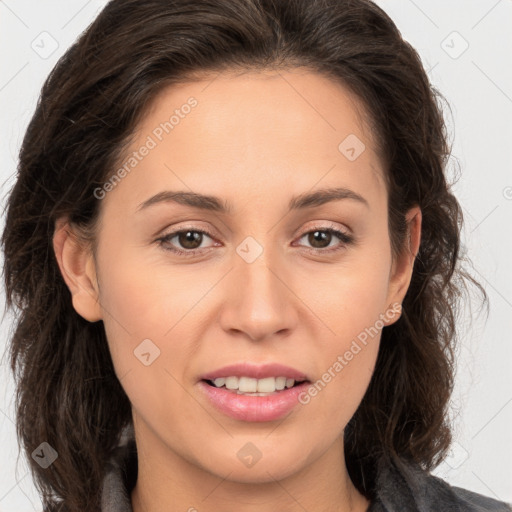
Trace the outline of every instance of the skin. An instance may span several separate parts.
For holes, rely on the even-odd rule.
[[[56,256],[77,312],[89,321],[103,320],[117,376],[131,402],[139,457],[139,477],[131,496],[134,512],[197,510],[201,512],[310,511],[365,511],[369,502],[353,486],[344,464],[343,431],[362,399],[374,369],[380,338],[380,332],[306,405],[298,404],[284,420],[266,422],[247,422],[233,419],[216,410],[198,389],[201,374],[240,361],[283,363],[305,372],[314,383],[348,350],[356,337],[385,315],[384,326],[395,322],[401,314],[392,304],[401,304],[407,290],[420,241],[421,213],[418,207],[408,211],[409,242],[398,257],[392,258],[383,168],[370,131],[363,121],[363,106],[345,88],[312,71],[297,69],[285,71],[218,75],[172,86],[159,94],[139,126],[127,155],[141,147],[155,128],[192,96],[199,102],[102,200],[96,254],[77,242],[65,218],[58,222],[53,240]],[[164,190],[180,190],[217,196],[231,205],[231,214],[214,213],[166,201],[137,211],[142,202]],[[330,187],[346,187],[366,198],[368,206],[351,198],[288,213],[288,203],[293,196]],[[156,238],[183,228],[212,231],[197,242],[198,254],[189,259],[166,250]],[[322,244],[306,234],[331,227],[353,234],[356,243],[346,245],[334,235]],[[337,147],[350,133],[356,135],[367,148],[352,162]],[[160,356],[146,367],[134,355],[135,348],[148,338],[160,349]],[[263,248],[263,253],[249,264],[235,250],[249,235]],[[261,459],[250,468],[242,464],[236,453],[249,441],[261,451]],[[166,246],[188,250],[176,235]]]

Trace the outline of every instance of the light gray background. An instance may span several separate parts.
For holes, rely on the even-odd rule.
[[[453,141],[453,158],[461,164],[462,176],[454,188],[465,212],[466,224],[463,242],[474,263],[473,273],[485,286],[490,298],[490,314],[487,320],[473,308],[474,322],[468,329],[469,312],[460,322],[461,341],[456,390],[452,400],[456,437],[451,456],[434,471],[452,484],[507,501],[512,501],[512,371],[511,317],[512,313],[512,243],[510,226],[512,218],[512,73],[510,64],[512,55],[512,0],[378,0],[378,4],[391,15],[405,38],[419,51],[433,84],[445,95],[453,110],[445,113]],[[1,114],[0,163],[0,194],[3,200],[15,177],[16,158],[25,128],[33,112],[41,85],[56,61],[105,4],[105,0],[29,0],[0,0],[0,110]],[[13,419],[13,383],[5,358],[0,370],[0,512],[17,512],[40,511],[42,507],[23,456],[16,465],[18,450]],[[7,315],[0,326],[0,354],[4,351],[11,319]],[[4,305],[3,289],[0,301]]]

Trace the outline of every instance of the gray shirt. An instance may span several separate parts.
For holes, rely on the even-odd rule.
[[[377,467],[376,492],[367,512],[481,512],[489,511],[500,512],[512,512],[512,505],[457,487],[450,486],[447,482],[423,470],[418,466],[401,460],[392,462],[382,459]],[[135,440],[131,439],[118,447],[109,461],[103,483],[101,502],[101,512],[133,512],[130,495],[137,478],[137,454]]]

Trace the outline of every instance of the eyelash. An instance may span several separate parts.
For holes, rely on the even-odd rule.
[[[333,234],[341,241],[340,245],[334,248],[324,249],[306,248],[307,251],[314,254],[328,254],[335,253],[355,243],[354,237],[333,227],[318,226],[311,229],[302,234],[299,238],[300,239],[309,234],[318,231]],[[182,233],[191,232],[205,234],[214,240],[214,236],[209,231],[201,229],[191,228],[183,228],[165,235],[156,240],[163,249],[174,253],[184,257],[191,257],[195,256],[200,252],[204,251],[204,249],[198,249],[184,250],[166,245],[172,238]],[[207,249],[212,249],[212,247],[208,247]]]

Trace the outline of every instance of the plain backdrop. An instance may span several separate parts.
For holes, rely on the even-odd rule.
[[[458,165],[463,173],[453,188],[466,214],[462,246],[474,263],[472,273],[486,288],[490,301],[490,315],[478,314],[478,304],[473,300],[473,322],[469,325],[470,307],[459,323],[461,341],[456,387],[452,402],[455,440],[451,454],[434,472],[451,483],[506,501],[512,502],[512,344],[511,340],[512,316],[512,228],[512,72],[510,64],[512,60],[512,0],[378,0],[378,4],[391,16],[404,36],[420,54],[433,85],[444,95],[451,107],[445,114],[453,143],[452,157],[448,171],[451,176]],[[4,200],[15,179],[17,153],[27,124],[33,113],[41,85],[58,59],[105,5],[104,0],[0,0],[0,197]],[[14,386],[5,358],[0,369],[0,512],[21,512],[40,511],[42,507],[23,455],[18,458],[19,450],[15,434],[13,402]],[[4,352],[11,324],[11,316],[6,314],[0,326],[0,353]],[[4,305],[4,294],[2,286],[0,301]]]

